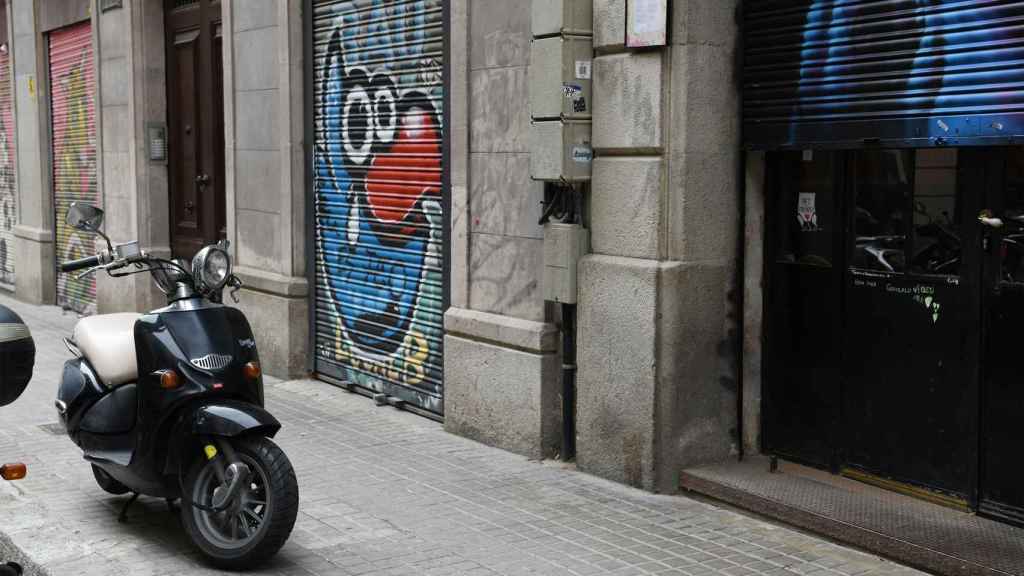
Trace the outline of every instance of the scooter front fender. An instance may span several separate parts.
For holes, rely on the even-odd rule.
[[[224,399],[205,399],[185,407],[178,413],[177,420],[171,427],[169,434],[170,442],[166,455],[164,474],[182,474],[191,460],[187,455],[191,453],[198,455],[202,453],[202,438],[215,437],[235,437],[247,434],[256,434],[271,438],[279,431],[281,424],[276,418],[258,405],[248,402]]]
[[[272,437],[279,431],[281,425],[277,419],[264,409],[254,404],[244,402],[227,400],[219,400],[202,403],[194,408],[191,420],[190,431],[192,436],[209,436],[234,437],[244,434],[257,432],[263,436]]]

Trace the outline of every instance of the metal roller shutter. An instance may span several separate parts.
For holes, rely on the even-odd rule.
[[[14,243],[13,229],[17,222],[17,196],[15,186],[16,149],[13,119],[11,63],[9,53],[9,43],[6,38],[6,18],[0,18],[3,23],[3,32],[4,37],[0,51],[0,284],[12,288],[15,280]],[[6,15],[6,4],[0,1],[0,8]]]
[[[51,111],[53,182],[56,238],[56,255],[58,262],[79,258],[95,253],[93,234],[77,232],[63,222],[71,202],[78,201],[100,206],[97,182],[95,127],[94,72],[90,22],[83,22],[49,33],[49,76]],[[69,274],[58,274],[57,291],[57,305],[83,313],[95,313],[95,278],[91,275],[80,280]]]
[[[442,413],[442,382],[444,217],[442,197],[443,79],[443,0],[347,0],[314,3],[315,259],[316,264],[315,303],[316,372],[322,376],[395,397],[436,414]]]
[[[1007,142],[1024,134],[1024,0],[749,0],[744,3],[744,50],[743,83],[744,137],[747,147],[766,148],[782,146],[843,145],[877,141],[899,145],[957,145]]]

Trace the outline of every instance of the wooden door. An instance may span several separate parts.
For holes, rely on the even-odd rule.
[[[190,258],[203,246],[225,237],[224,152],[221,14],[220,0],[168,0],[166,5],[167,73],[169,119],[169,150],[171,245],[174,257]]]

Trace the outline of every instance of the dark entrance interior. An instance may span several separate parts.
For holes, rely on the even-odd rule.
[[[226,236],[226,215],[224,185],[224,135],[221,4],[219,0],[166,0],[165,11],[169,129],[169,154],[171,237],[172,252],[175,257],[191,258],[204,244],[213,243]]]
[[[940,148],[783,151],[768,153],[768,206],[764,439],[766,452],[853,476],[908,487],[943,503],[974,508],[1009,521],[1024,522],[1024,487],[1019,481],[1024,468],[1014,450],[1014,420],[1024,409],[1024,387],[1016,363],[1016,332],[1024,323],[1024,229],[1011,219],[1024,212],[1024,148]],[[1001,229],[978,222],[984,210],[1006,223]]]

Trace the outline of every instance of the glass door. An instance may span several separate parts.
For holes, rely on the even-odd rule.
[[[770,175],[768,204],[770,211],[767,272],[768,276],[766,329],[764,430],[765,450],[788,458],[822,467],[834,467],[835,434],[838,429],[841,285],[842,263],[835,260],[841,255],[842,219],[840,215],[840,188],[843,156],[841,152],[798,151],[772,153],[769,157]]]
[[[848,473],[921,486],[950,495],[953,501],[964,504],[971,493],[975,438],[977,327],[976,252],[969,247],[978,179],[970,172],[977,167],[971,153],[952,148],[908,150],[863,150],[850,153],[847,183],[850,208],[846,249],[849,261],[845,276],[842,417],[845,437],[843,461]]]
[[[982,368],[980,511],[1024,526],[1024,460],[1020,446],[1018,420],[1024,413],[1024,365],[1021,361],[1022,333],[1024,329],[1024,227],[1017,218],[1024,214],[1024,148],[1015,147],[991,152],[989,161],[993,175],[988,183],[989,197],[985,210],[1005,223],[1001,228],[983,226],[982,244],[985,249],[985,265],[982,285],[985,328]]]

